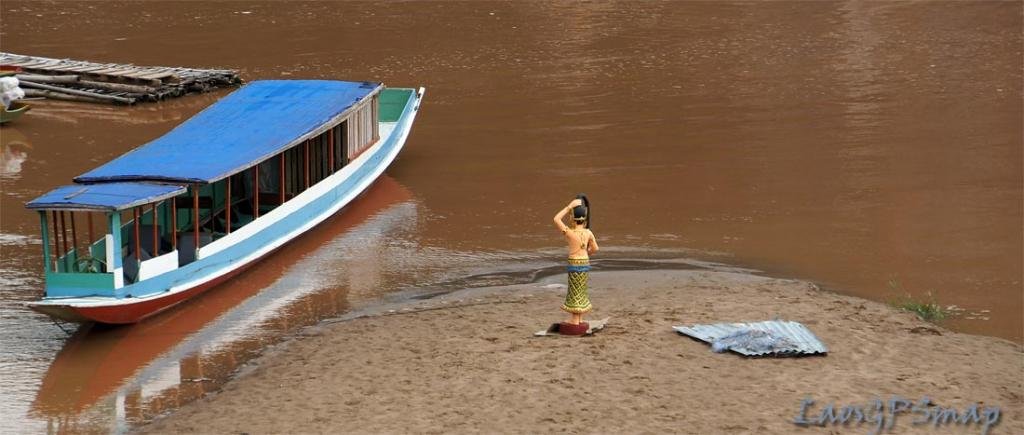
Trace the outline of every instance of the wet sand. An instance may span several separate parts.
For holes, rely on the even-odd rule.
[[[565,290],[556,276],[533,284],[465,290],[413,304],[379,306],[375,310],[313,327],[248,364],[225,388],[141,429],[142,433],[506,432],[637,433],[669,432],[692,433],[868,433],[874,424],[798,428],[792,423],[805,397],[817,401],[806,413],[807,419],[818,417],[824,404],[867,406],[876,396],[888,401],[894,395],[914,401],[926,395],[941,406],[962,410],[974,403],[1001,407],[1001,420],[990,433],[1024,433],[1024,357],[1020,346],[1004,339],[951,332],[880,303],[823,291],[808,282],[766,278],[747,274],[698,270],[690,271],[597,272],[592,277],[593,318],[612,317],[608,327],[591,338],[535,337],[531,334],[561,316],[557,309]],[[715,354],[704,344],[672,332],[671,325],[771,319],[777,317],[804,322],[830,349],[828,356],[796,358],[746,358],[733,354]],[[912,425],[915,414],[897,417],[892,433],[981,433],[980,425]]]

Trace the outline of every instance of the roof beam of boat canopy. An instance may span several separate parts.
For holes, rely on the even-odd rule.
[[[205,109],[165,135],[76,178],[78,183],[93,183],[115,181],[152,181],[209,184],[250,168],[304,141],[322,134],[341,121],[361,103],[379,92],[383,87],[381,83],[313,80],[269,80],[252,82]]]
[[[157,202],[186,192],[186,187],[180,185],[131,182],[118,182],[87,185],[68,185],[57,188],[27,203],[26,208],[40,210],[61,210],[103,212],[110,212],[128,209],[138,206]]]

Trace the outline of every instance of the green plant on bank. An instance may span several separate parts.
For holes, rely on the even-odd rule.
[[[937,322],[943,320],[948,317],[950,313],[935,301],[934,297],[930,291],[926,293],[927,297],[926,301],[914,299],[909,293],[904,290],[898,281],[894,280],[889,280],[887,285],[893,290],[903,294],[904,295],[890,302],[890,305],[901,310],[912,312],[924,321]]]

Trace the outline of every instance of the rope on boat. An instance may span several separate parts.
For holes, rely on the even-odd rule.
[[[48,316],[53,322],[55,325],[69,336],[73,335],[74,331],[70,331],[64,327],[62,323],[55,318]]]

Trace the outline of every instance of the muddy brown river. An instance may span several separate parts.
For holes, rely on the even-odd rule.
[[[6,2],[0,3],[0,47],[4,52],[115,63],[239,69],[246,80],[304,78],[382,81],[391,86],[426,86],[426,98],[405,150],[383,179],[352,207],[236,279],[177,309],[130,328],[83,327],[69,334],[21,305],[41,295],[43,283],[37,216],[22,207],[27,200],[160,135],[223,96],[225,91],[130,107],[39,101],[28,115],[0,129],[0,255],[0,432],[120,432],[215,389],[261,350],[320,320],[446,286],[518,279],[561,261],[561,242],[549,218],[579,191],[589,194],[604,258],[646,261],[684,257],[761,270],[766,274],[811,280],[830,290],[887,302],[907,295],[964,310],[943,324],[955,330],[1023,341],[1022,134],[1022,4],[1018,2],[624,2],[399,2],[395,3],[87,2]]]

